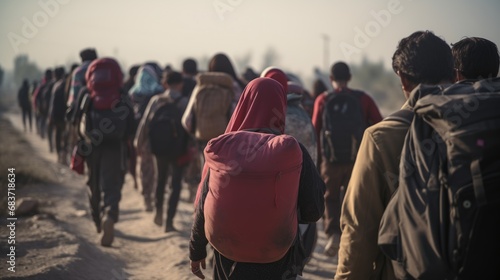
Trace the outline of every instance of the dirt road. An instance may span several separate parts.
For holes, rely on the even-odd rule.
[[[96,232],[88,212],[85,177],[74,173],[66,167],[56,163],[56,155],[48,152],[48,144],[34,133],[25,133],[21,132],[32,150],[26,149],[32,154],[33,160],[50,171],[57,184],[33,184],[24,187],[16,193],[17,199],[24,197],[36,197],[41,203],[39,214],[27,217],[19,217],[16,226],[16,262],[15,273],[7,270],[6,254],[9,248],[7,241],[9,233],[5,225],[6,217],[1,215],[0,248],[2,253],[0,267],[0,279],[48,279],[52,280],[63,279],[121,280],[130,279],[144,280],[167,279],[198,279],[189,271],[188,242],[191,228],[193,207],[191,203],[186,202],[188,195],[187,188],[182,192],[177,215],[174,223],[179,232],[167,233],[153,223],[153,213],[148,213],[143,210],[142,196],[139,191],[134,190],[131,178],[128,174],[123,188],[120,206],[120,220],[115,227],[115,240],[111,249],[99,246],[100,237]],[[332,279],[336,268],[336,260],[322,255],[322,249],[325,244],[325,237],[319,224],[320,234],[316,250],[301,279]],[[20,116],[13,114],[5,114],[18,131],[22,131]],[[211,270],[207,269],[205,274],[211,280]],[[23,166],[14,166],[17,170]]]

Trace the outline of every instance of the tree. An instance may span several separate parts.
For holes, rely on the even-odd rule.
[[[24,79],[27,79],[31,81],[40,79],[42,75],[42,71],[38,67],[36,64],[29,61],[28,55],[22,54],[15,57],[14,62],[14,80],[16,87],[19,87]]]
[[[383,114],[386,114],[397,110],[401,107],[405,100],[404,96],[401,89],[400,81],[393,71],[385,69],[383,61],[375,62],[369,61],[365,56],[360,65],[350,65],[352,76],[352,80],[350,84],[351,88],[358,88],[367,92],[375,101],[380,108]]]

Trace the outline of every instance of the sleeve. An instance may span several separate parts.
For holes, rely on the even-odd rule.
[[[379,122],[383,119],[381,114],[377,106],[372,98],[367,94],[363,94],[364,101],[366,105],[366,115],[368,127]]]
[[[128,127],[127,140],[132,145],[135,137],[136,126],[136,122],[133,107],[130,100],[126,97],[124,98],[127,110],[127,123]]]
[[[310,223],[318,221],[323,216],[324,210],[324,195],[326,188],[324,183],[317,169],[306,148],[301,144],[299,144],[301,148],[303,156],[303,161],[299,185],[298,203],[299,213],[299,223]]]
[[[74,107],[74,111],[69,117],[70,121],[73,125],[77,125],[79,123],[84,112],[83,103],[84,98],[89,92],[87,87],[82,87],[78,93],[77,97],[72,106]]]
[[[322,127],[322,119],[323,109],[325,101],[326,95],[324,94],[320,94],[315,100],[313,110],[313,114],[311,120],[315,129],[317,146],[317,166],[320,166],[321,158],[322,160],[321,153],[321,138],[320,134]]]
[[[148,103],[148,104],[144,112],[137,128],[136,133],[134,140],[134,146],[139,149],[142,147],[145,147],[145,143],[147,140],[148,129],[147,127],[150,119],[150,115],[153,114],[156,107],[156,103],[158,103],[158,96],[153,96]]]
[[[196,86],[193,90],[192,94],[191,95],[186,108],[183,114],[181,121],[183,126],[188,133],[193,134],[194,134],[195,127],[194,122],[194,105],[196,98],[198,90],[198,86]]]
[[[313,114],[311,119],[316,132],[316,136],[319,137],[320,132],[322,128],[322,119],[321,117],[322,113],[324,104],[324,94],[318,96],[315,100],[313,110]]]
[[[206,246],[208,243],[205,233],[204,224],[205,224],[204,213],[204,205],[205,201],[208,191],[208,185],[209,173],[207,170],[204,177],[203,175],[201,187],[201,192],[195,201],[196,201],[195,205],[194,222],[192,227],[190,240],[189,245],[189,256],[190,260],[194,261],[198,261],[203,259],[207,257]]]
[[[81,91],[81,88],[86,86],[85,81],[80,81],[78,78],[77,72],[80,71],[80,66],[74,70],[71,75],[71,82],[69,88],[69,94],[67,104],[69,106],[75,101],[74,98],[78,97]]]
[[[373,272],[375,263],[381,254],[377,244],[379,224],[385,208],[384,203],[384,187],[386,183],[383,170],[379,167],[382,161],[380,151],[369,132],[365,131],[358,155],[358,159],[355,163],[342,207],[341,220],[341,227],[342,233],[338,257],[338,265],[335,279],[371,279]]]
[[[40,89],[40,85],[38,85],[35,89],[32,96],[32,104],[33,108],[35,111],[36,113],[37,109],[37,102],[36,102],[38,94]]]
[[[53,86],[51,96],[50,95],[49,111],[48,115],[50,119],[54,118],[54,103],[56,99],[56,96],[61,86],[60,81]]]

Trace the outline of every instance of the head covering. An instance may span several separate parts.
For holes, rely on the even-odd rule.
[[[288,105],[293,104],[295,104],[301,102],[302,98],[303,98],[304,88],[299,84],[295,82],[289,81],[287,82],[288,86],[287,99]]]
[[[163,92],[164,88],[160,84],[159,78],[154,68],[150,65],[144,65],[139,68],[136,78],[134,86],[129,90],[129,94],[131,95],[134,100],[138,98],[142,98],[147,96],[151,96]]]
[[[288,91],[288,84],[287,86],[288,80],[287,75],[280,69],[276,67],[272,66],[263,70],[262,74],[261,72],[261,77],[265,77],[273,79],[277,81],[283,86],[285,93]]]
[[[280,133],[284,133],[286,110],[286,93],[281,85],[275,80],[268,78],[258,78],[251,81],[245,88],[233,113],[225,132],[229,132],[250,129],[260,129],[267,128]]]
[[[288,88],[287,94],[293,93],[298,94],[303,94],[304,90],[304,88],[299,84],[295,82],[289,81],[287,82]]]

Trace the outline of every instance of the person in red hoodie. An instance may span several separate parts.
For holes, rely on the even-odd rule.
[[[335,62],[331,68],[330,79],[334,88],[333,92],[326,92],[317,97],[314,104],[312,121],[316,131],[318,142],[318,166],[323,179],[326,185],[324,223],[324,231],[328,238],[324,253],[332,257],[337,254],[341,235],[340,224],[340,214],[342,202],[342,194],[348,186],[357,151],[364,129],[382,120],[380,112],[374,101],[369,95],[362,91],[349,88],[348,84],[351,78],[350,70],[347,64],[343,62]]]
[[[307,150],[292,137],[284,134],[286,115],[286,94],[284,88],[276,81],[270,78],[261,77],[253,80],[245,87],[224,134],[209,141],[205,151],[206,160],[202,172],[202,178],[195,202],[195,211],[189,246],[190,269],[199,279],[206,279],[200,268],[206,268],[207,246],[209,239],[214,248],[214,260],[213,279],[294,279],[302,271],[305,259],[298,235],[298,223],[314,223],[320,219],[324,209],[323,201],[325,186]],[[286,172],[279,171],[276,177],[269,166],[265,167],[266,172],[262,173],[259,169],[264,161],[272,162],[273,167],[293,165],[293,169],[286,167]],[[276,216],[284,213],[291,220],[281,224],[273,224]],[[287,149],[285,154],[277,150],[291,142],[295,143],[294,148]],[[231,141],[238,135],[244,135],[249,142]],[[276,247],[285,250],[282,256],[276,256]],[[269,138],[281,140],[274,142],[266,142]],[[251,142],[255,137],[259,138],[259,142]],[[228,199],[227,193],[235,195]],[[258,201],[253,195],[258,192]],[[288,199],[295,196],[297,201]],[[244,156],[247,151],[252,156]],[[287,182],[283,187],[279,182]],[[274,233],[261,238],[269,232]],[[231,171],[231,165],[237,169]],[[295,166],[297,160],[301,163]],[[226,144],[236,148],[227,147]],[[284,155],[289,158],[279,157]]]

